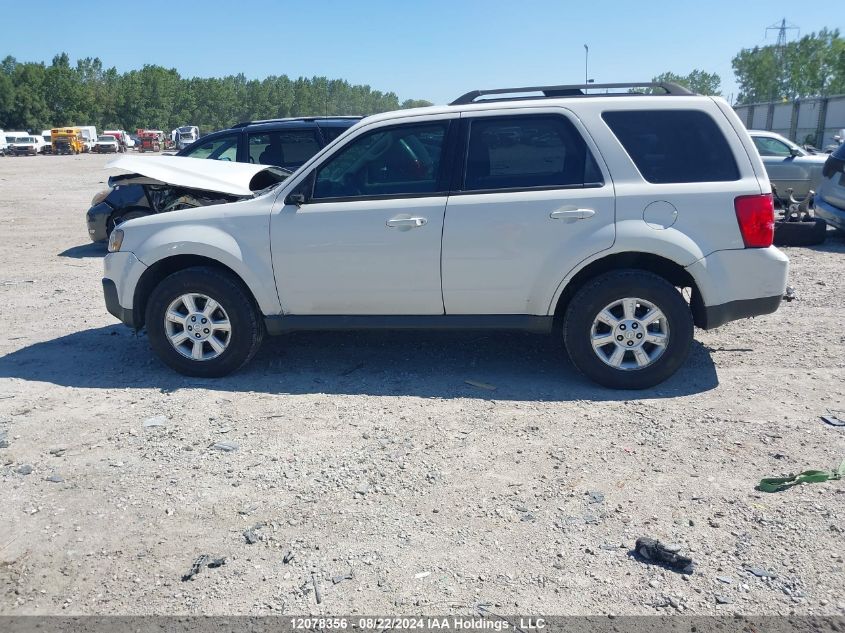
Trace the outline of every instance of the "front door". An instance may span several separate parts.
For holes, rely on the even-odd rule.
[[[271,229],[273,263],[280,300],[285,314],[310,315],[434,315],[444,313],[440,281],[440,248],[448,187],[449,167],[445,148],[450,122],[446,119],[432,122],[394,124],[360,132],[311,171],[302,188],[307,200],[302,205],[286,204],[272,216]]]

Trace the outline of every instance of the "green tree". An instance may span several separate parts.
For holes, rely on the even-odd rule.
[[[806,35],[799,40],[787,43],[782,49],[772,45],[741,50],[731,61],[740,90],[737,100],[740,104],[775,100],[792,100],[798,98],[841,93],[845,92],[845,41],[838,30],[823,29],[819,32]]]
[[[721,96],[721,79],[719,75],[715,73],[710,73],[697,69],[686,75],[682,75],[668,71],[652,78],[652,82],[659,83],[663,82],[674,83],[687,88],[693,92],[704,95]],[[650,89],[635,89],[631,92],[650,93],[654,91]]]
[[[421,99],[408,99],[403,101],[400,107],[402,109],[407,109],[412,108],[432,106],[434,104],[429,101]]]
[[[230,126],[239,121],[296,116],[335,114],[365,115],[383,111],[430,104],[421,100],[407,100],[401,104],[394,93],[377,91],[366,85],[352,85],[343,80],[320,77],[291,79],[285,75],[249,80],[242,74],[207,78],[182,78],[176,69],[150,65],[120,74],[114,67],[106,69],[98,57],[79,59],[73,65],[66,52],[55,55],[49,67],[39,63],[21,63],[10,55],[0,61],[0,124],[6,128],[40,129],[60,125],[96,125],[99,129],[120,128],[130,130],[141,128],[156,128],[168,131],[180,125],[193,124],[205,132]]]

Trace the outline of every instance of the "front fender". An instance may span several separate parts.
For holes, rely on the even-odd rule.
[[[231,269],[247,286],[252,293],[262,314],[277,314],[281,312],[270,254],[270,214],[222,214],[209,222],[209,206],[202,209],[174,211],[165,215],[179,216],[178,221],[159,227],[161,214],[128,221],[120,227],[127,233],[124,241],[125,249],[134,253],[145,266],[152,266],[168,258],[183,255],[193,255],[213,260]],[[216,207],[221,211],[223,206],[248,205],[244,202]]]

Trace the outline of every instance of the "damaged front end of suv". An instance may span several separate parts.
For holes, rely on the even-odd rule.
[[[125,221],[154,214],[234,202],[254,197],[258,193],[285,180],[291,174],[287,170],[273,166],[218,162],[180,157],[122,157],[110,162],[106,167],[131,172],[109,177],[109,187],[95,195],[86,216],[88,235],[92,242],[106,242],[114,228]]]

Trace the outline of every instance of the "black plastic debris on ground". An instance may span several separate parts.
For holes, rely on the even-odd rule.
[[[190,569],[181,579],[183,582],[191,580],[205,567],[212,569],[220,567],[225,564],[226,558],[213,558],[208,554],[201,555],[195,560]]]
[[[680,546],[664,544],[658,540],[647,537],[642,537],[637,539],[634,550],[629,554],[646,563],[655,564],[680,573],[691,574],[694,570],[694,561],[690,558],[679,554]]]
[[[838,427],[845,427],[845,419],[837,415],[833,415],[831,411],[831,414],[823,416],[820,416],[822,421],[831,426]]]

